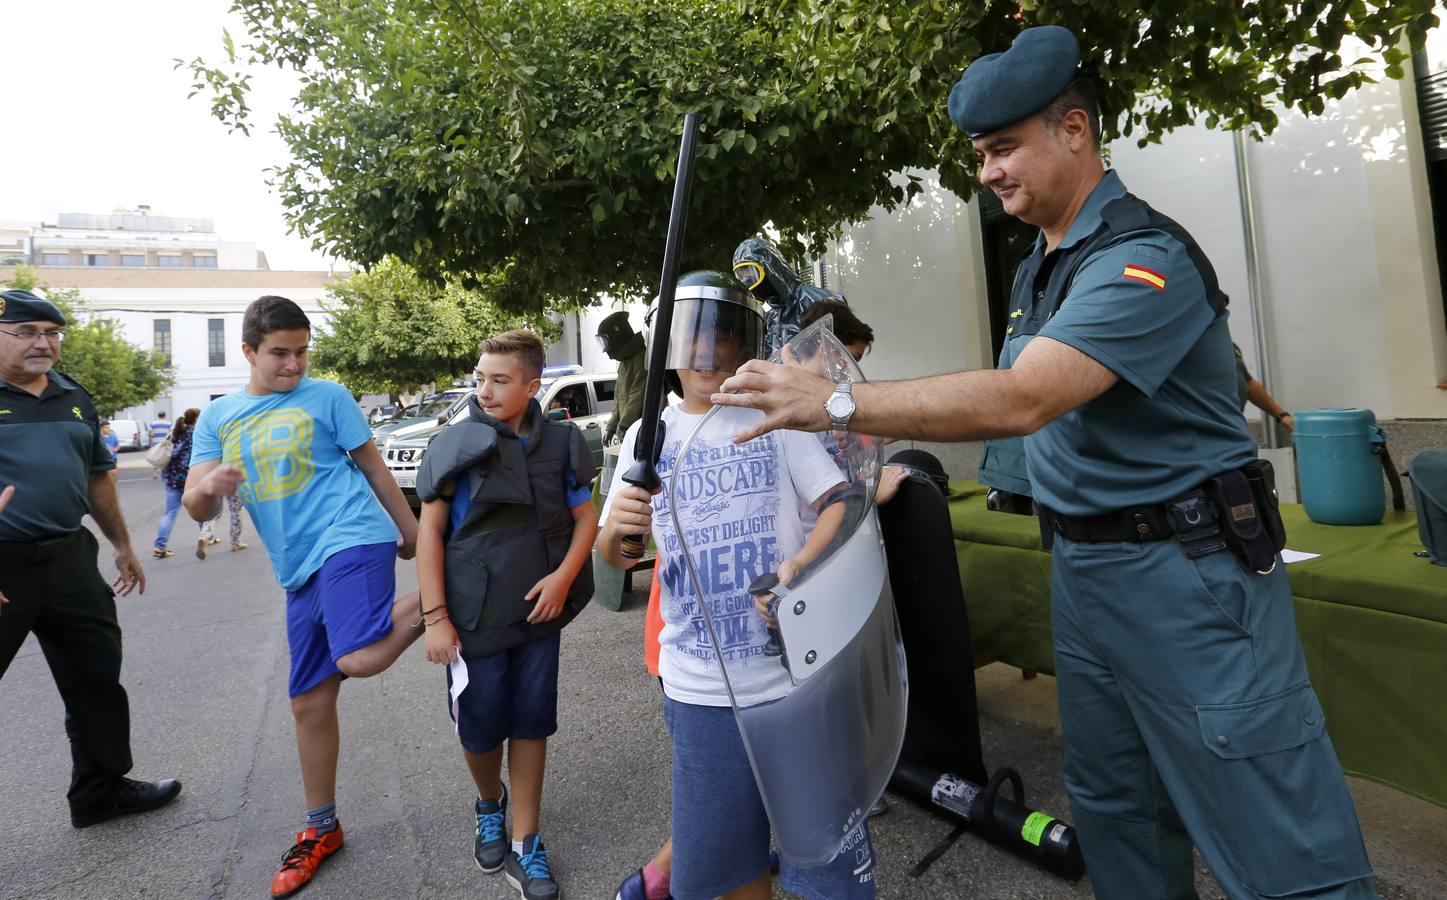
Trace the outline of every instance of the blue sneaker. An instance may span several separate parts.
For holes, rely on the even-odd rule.
[[[505,829],[505,820],[508,801],[507,789],[504,784],[502,798],[496,801],[476,800],[475,805],[476,822],[474,848],[474,858],[477,865],[484,873],[494,873],[502,869],[510,848]]]
[[[519,890],[522,900],[561,900],[560,889],[552,877],[546,851],[538,835],[532,834],[522,839],[523,853],[509,852],[505,864],[505,875],[508,881]]]

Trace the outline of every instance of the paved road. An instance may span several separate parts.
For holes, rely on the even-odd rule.
[[[33,638],[0,683],[0,898],[265,898],[271,873],[299,824],[302,803],[291,721],[285,692],[287,664],[280,591],[248,522],[249,551],[193,558],[195,526],[183,520],[176,528],[174,559],[146,562],[151,585],[145,596],[121,600],[137,776],[183,778],[183,796],[167,810],[78,832],[69,827],[64,801],[69,765],[60,701]],[[348,842],[303,896],[310,898],[515,898],[502,876],[483,876],[471,863],[471,788],[446,714],[444,676],[414,649],[382,677],[347,682],[341,700],[343,743],[338,800]],[[565,893],[576,900],[611,900],[618,880],[650,856],[668,827],[668,751],[656,684],[641,668],[642,593],[617,614],[591,607],[567,630],[563,649],[561,730],[551,744],[543,827]],[[1063,883],[967,834],[918,880],[907,873],[952,828],[950,823],[895,797],[890,814],[874,822],[881,898],[1087,898],[1088,885]],[[1065,814],[1053,683],[992,665],[979,673],[986,763],[1014,765],[1023,772],[1033,806]],[[1447,897],[1447,811],[1369,784],[1353,782],[1384,897]],[[137,547],[148,548],[161,509],[162,489],[128,454],[119,489]],[[411,564],[402,564],[398,582],[409,591],[416,581]],[[1220,896],[1204,869],[1199,882],[1204,897]]]

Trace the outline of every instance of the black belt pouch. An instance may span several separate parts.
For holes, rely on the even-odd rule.
[[[1217,509],[1222,536],[1229,547],[1249,570],[1264,575],[1274,567],[1277,552],[1284,546],[1284,531],[1277,508],[1270,465],[1264,461],[1257,461],[1240,470],[1232,470],[1207,480],[1203,487]],[[1255,468],[1255,485],[1247,470]]]

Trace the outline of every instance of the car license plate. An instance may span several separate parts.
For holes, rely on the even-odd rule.
[[[398,471],[393,473],[396,481],[399,487],[408,488],[415,488],[416,484],[416,471]]]

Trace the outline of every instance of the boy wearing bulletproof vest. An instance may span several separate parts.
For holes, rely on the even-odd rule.
[[[445,429],[432,443],[419,470],[417,491],[423,501],[417,555],[426,656],[431,663],[448,664],[449,689],[459,668],[465,665],[468,683],[454,703],[457,731],[477,790],[474,859],[486,874],[501,870],[525,900],[556,900],[562,895],[552,877],[539,826],[547,738],[557,730],[557,685],[561,629],[578,614],[593,593],[590,553],[598,525],[590,488],[594,470],[592,455],[580,431],[570,423],[546,421],[536,399],[545,356],[542,342],[529,331],[510,331],[482,341],[468,418]],[[500,781],[504,742],[507,746],[510,790]],[[512,803],[511,840],[505,834],[505,816]]]

